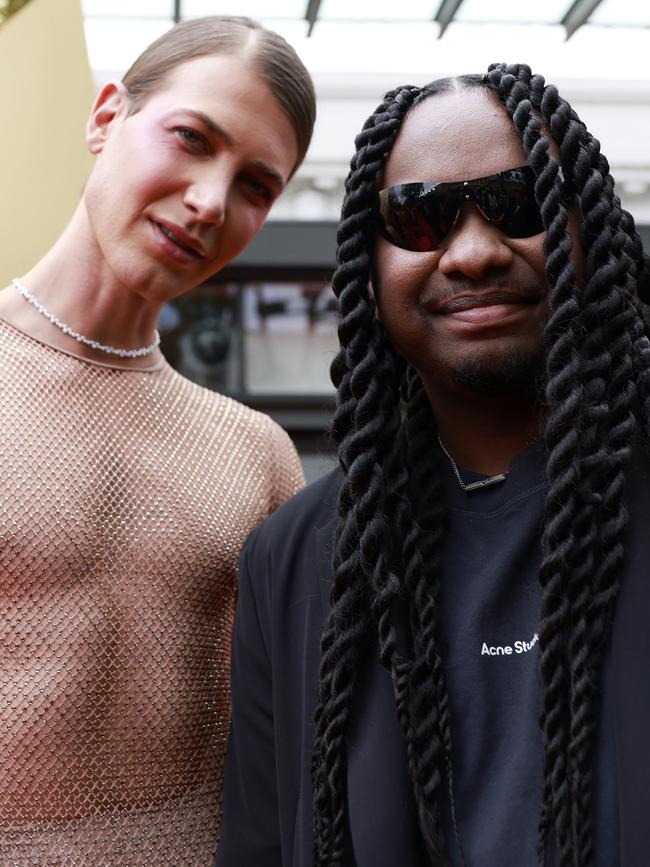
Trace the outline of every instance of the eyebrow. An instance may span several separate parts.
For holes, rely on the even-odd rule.
[[[185,108],[182,112],[199,120],[206,128],[212,134],[220,138],[230,147],[235,147],[236,143],[232,136],[228,133],[208,115],[203,112],[193,109]],[[267,163],[261,160],[254,160],[252,164],[258,170],[282,187],[286,185],[286,181],[278,171]]]

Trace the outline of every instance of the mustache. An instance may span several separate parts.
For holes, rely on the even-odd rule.
[[[469,281],[461,281],[442,284],[427,294],[425,301],[427,306],[442,307],[456,310],[475,304],[478,300],[481,304],[518,303],[536,303],[548,294],[548,286],[545,280],[541,279],[536,281],[524,281],[497,279],[485,283],[479,286]]]

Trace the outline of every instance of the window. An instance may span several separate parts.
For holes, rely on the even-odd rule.
[[[211,282],[166,306],[160,324],[163,350],[170,363],[185,376],[204,386],[227,393],[246,402],[269,404],[277,403],[303,405],[317,398],[332,399],[334,392],[329,375],[329,367],[338,347],[336,302],[328,280],[323,276],[307,275],[295,278],[267,280],[251,279],[223,283]]]

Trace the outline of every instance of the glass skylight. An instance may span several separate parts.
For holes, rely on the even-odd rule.
[[[94,16],[148,18],[173,18],[173,0],[82,0],[82,10],[85,17]]]
[[[304,18],[308,0],[247,0],[243,2],[239,0],[182,0],[182,15],[188,17],[197,17],[215,14],[238,15],[245,15],[256,19],[263,18]]]
[[[387,76],[387,84],[410,81],[414,76],[432,76],[482,70],[487,62],[503,59],[510,61],[524,60],[553,80],[562,77],[585,79],[650,79],[650,28],[632,25],[650,21],[650,0],[604,0],[587,25],[580,28],[568,41],[560,22],[571,0],[546,0],[541,6],[516,0],[466,0],[460,5],[458,17],[440,40],[434,18],[441,0],[323,0],[313,34],[307,39],[306,0],[182,0],[181,14],[190,18],[212,13],[251,15],[287,38],[314,74],[349,73]],[[174,0],[82,0],[90,64],[98,79],[125,70],[138,53],[172,24]],[[535,23],[539,17],[554,22],[554,26]],[[604,55],[612,59],[605,70],[601,61]],[[611,26],[589,26],[592,22]]]
[[[428,2],[428,0],[374,0],[374,2],[365,2],[365,0],[322,0],[317,21],[332,19],[337,20],[362,20],[385,21],[399,20],[406,21],[418,20],[425,21],[432,21],[440,2]]]
[[[489,22],[499,22],[555,24],[559,23],[571,4],[570,0],[546,0],[542,3],[524,3],[519,0],[492,0],[488,3],[483,0],[464,0],[455,15],[454,21]]]
[[[650,3],[646,0],[603,0],[596,9],[588,21],[591,24],[629,26],[650,26]]]
[[[146,19],[124,18],[109,18],[98,17],[85,19],[85,34],[90,66],[96,72],[101,71],[120,76],[143,50],[154,40],[164,33],[173,23],[171,18],[150,18]]]

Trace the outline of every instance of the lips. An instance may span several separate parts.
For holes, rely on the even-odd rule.
[[[490,307],[500,307],[506,305],[531,305],[538,302],[538,298],[511,292],[496,291],[496,292],[456,295],[433,304],[431,309],[442,315],[446,315]]]
[[[206,257],[206,252],[201,242],[189,234],[181,227],[171,222],[152,217],[149,217],[150,221],[155,231],[167,241],[169,246],[168,250],[180,252],[184,257],[188,257],[193,260],[201,259]]]
[[[465,288],[454,293],[451,286],[434,299],[430,299],[425,305],[429,312],[439,316],[453,328],[457,328],[467,335],[481,335],[487,330],[509,328],[521,323],[521,318],[529,315],[529,311],[541,302],[543,296],[533,286],[525,286],[520,289],[497,289],[472,291]]]

